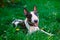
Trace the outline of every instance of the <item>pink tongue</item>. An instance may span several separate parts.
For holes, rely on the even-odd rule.
[[[34,26],[37,27],[38,25],[39,24],[35,23]]]

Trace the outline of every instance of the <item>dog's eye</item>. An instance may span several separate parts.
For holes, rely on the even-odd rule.
[[[28,14],[27,17],[29,22],[31,22],[31,20],[32,14]]]

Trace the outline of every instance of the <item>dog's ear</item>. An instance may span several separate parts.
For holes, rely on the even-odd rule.
[[[24,9],[24,14],[27,15],[28,13],[28,11],[25,7]]]
[[[37,7],[35,5],[34,7],[34,14],[38,16],[37,11]]]
[[[35,5],[34,7],[34,12],[36,12],[37,11],[37,7]]]

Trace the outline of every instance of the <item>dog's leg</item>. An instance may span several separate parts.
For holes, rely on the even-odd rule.
[[[41,29],[40,30],[40,31],[50,36],[53,36],[54,34],[49,33]]]
[[[36,30],[36,31],[40,31],[50,36],[53,36],[54,34],[49,33],[41,29],[40,29]],[[35,32],[35,31],[33,32],[28,31],[27,36],[30,35]]]
[[[23,20],[18,19],[14,19],[16,20],[12,21],[13,27],[17,27],[18,25],[23,23]]]

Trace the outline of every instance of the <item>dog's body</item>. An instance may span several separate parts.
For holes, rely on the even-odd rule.
[[[12,23],[16,28],[19,24],[22,25],[23,29],[24,28],[26,27],[28,30],[29,35],[30,34],[40,29],[39,28],[38,26],[33,26],[33,24],[31,24],[29,25],[27,17],[25,20],[17,19],[12,22]],[[34,15],[34,11],[31,11],[31,13],[33,16],[32,20],[33,19],[38,20],[38,23],[39,21],[38,17]],[[32,21],[33,23],[33,20]],[[32,26],[31,27],[31,25],[32,25]]]
[[[39,27],[38,28],[39,19],[37,14],[37,10],[35,5],[34,7],[34,11],[28,12],[26,8],[24,8],[24,13],[26,17],[26,19],[24,20],[17,19],[12,22],[12,23],[16,28],[19,24],[20,25],[24,28],[27,28],[28,29],[28,33],[31,34],[35,32],[36,31],[40,30]],[[40,31],[44,32],[45,34],[52,35],[42,30]]]

